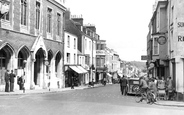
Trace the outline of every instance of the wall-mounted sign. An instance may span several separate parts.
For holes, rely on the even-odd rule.
[[[167,38],[166,37],[162,35],[163,36],[159,36],[159,39],[158,37],[157,41],[160,45],[164,45],[167,41]]]
[[[179,35],[178,38],[178,42],[184,42],[184,36]]]
[[[105,51],[103,50],[96,50],[96,55],[105,55]]]
[[[184,22],[178,22],[177,25],[178,23],[178,28],[184,27]]]

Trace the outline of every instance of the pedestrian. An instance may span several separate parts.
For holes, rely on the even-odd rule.
[[[16,77],[14,73],[13,74],[13,70],[11,70],[10,77],[10,92],[14,92],[14,78]]]
[[[126,94],[127,90],[126,92],[128,81],[126,77],[127,76],[123,76],[121,84],[123,85],[121,85],[122,87],[122,95],[126,96]]]
[[[10,81],[9,70],[6,70],[5,75],[5,92],[9,92],[9,83]]]
[[[151,78],[149,84],[149,89],[154,93],[155,97],[154,98],[156,102],[157,92],[157,87],[155,81],[154,83],[155,79]],[[149,99],[149,101],[148,104],[150,101]]]
[[[25,79],[24,81],[23,76],[19,77],[18,80],[19,90],[24,90],[24,85]]]
[[[171,96],[173,89],[172,80],[170,76],[167,81],[167,96],[168,100],[171,100]]]
[[[74,77],[72,75],[71,80],[71,89],[74,89]]]
[[[148,85],[145,79],[147,79],[145,77],[141,77],[140,80],[140,84],[139,84],[141,91],[141,98],[139,102],[141,102],[147,98],[148,97],[144,97],[147,96],[148,86]],[[147,101],[147,100],[146,99],[146,101]]]
[[[121,94],[123,95],[122,84],[122,80],[124,76],[123,74],[123,77],[120,77],[119,81]]]

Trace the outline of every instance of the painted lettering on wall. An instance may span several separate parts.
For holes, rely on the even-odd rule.
[[[184,27],[184,22],[178,22],[178,28]]]
[[[178,36],[178,42],[184,42],[184,36]]]

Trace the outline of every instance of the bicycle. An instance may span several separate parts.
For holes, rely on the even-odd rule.
[[[142,93],[142,90],[138,87],[134,89],[135,91],[135,100],[137,103],[141,102],[141,97],[142,99],[147,101],[147,103],[152,104],[155,102],[156,102],[156,97],[152,90],[148,89],[147,94],[146,92]]]

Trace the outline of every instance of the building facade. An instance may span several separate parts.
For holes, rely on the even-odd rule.
[[[64,34],[63,30],[64,26],[64,13],[66,9],[64,5],[64,1],[46,0],[10,0],[10,8],[9,13],[5,15],[1,21],[0,40],[1,38],[0,47],[0,78],[1,80],[0,85],[0,89],[4,91],[4,74],[6,70],[12,70],[16,73],[15,84],[15,89],[18,89],[17,82],[17,77],[23,76],[25,80],[25,89],[41,89],[50,87],[51,88],[59,88],[64,87],[63,68],[63,40]]]
[[[149,24],[150,29],[147,40],[148,42],[148,56],[149,58],[147,64],[148,64],[148,68],[154,77],[155,76],[163,76],[166,78],[170,76],[172,78],[173,82],[173,87],[176,89],[177,93],[177,99],[179,100],[183,99],[184,91],[184,48],[183,46],[184,36],[183,32],[184,28],[184,21],[183,23],[184,15],[183,9],[184,3],[184,1],[178,0],[165,0],[163,1],[157,1],[154,10],[155,8],[151,21],[150,26]],[[156,52],[158,54],[156,58],[155,57]]]

